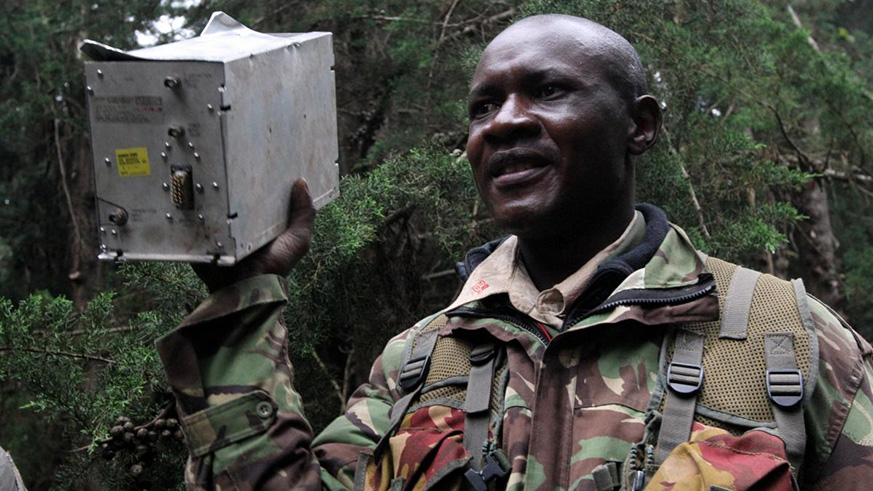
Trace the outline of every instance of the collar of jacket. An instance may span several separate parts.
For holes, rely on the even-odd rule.
[[[698,322],[718,320],[719,312],[713,277],[706,267],[704,257],[696,251],[684,231],[667,221],[666,214],[659,208],[644,203],[636,207],[646,219],[646,240],[629,252],[600,265],[583,293],[569,311],[562,330],[575,330],[601,324],[611,324],[631,320],[647,325],[657,325],[682,322]],[[499,312],[503,318],[507,316],[505,303],[496,298],[470,303],[455,311],[469,315],[477,311],[484,316],[491,312]],[[459,273],[469,273],[491,253],[504,239],[483,245],[468,252],[463,265],[458,266]],[[516,311],[516,316],[527,317]]]

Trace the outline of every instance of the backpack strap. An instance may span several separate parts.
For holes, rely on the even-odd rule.
[[[675,447],[689,439],[694,418],[698,395],[702,385],[704,376],[702,364],[704,349],[704,336],[687,330],[679,330],[675,338],[673,358],[667,369],[667,387],[669,392],[665,404],[664,413],[659,433],[656,455],[656,463],[662,463]]]
[[[721,314],[721,324],[719,334],[720,339],[728,339],[743,340],[747,338],[749,319],[754,291],[758,280],[763,274],[743,267],[737,267],[731,279],[726,296],[723,310]]]
[[[801,403],[804,393],[803,375],[797,367],[794,345],[794,335],[790,333],[765,333],[765,357],[767,368],[766,377],[766,385],[779,435],[785,443],[788,458],[796,478],[803,460],[806,441],[806,433]]]
[[[469,358],[471,366],[463,409],[465,413],[464,444],[465,449],[472,455],[471,466],[474,470],[480,470],[482,465],[483,445],[488,438],[490,418],[490,407],[494,367],[497,353],[494,344],[489,342],[476,346],[471,350]]]
[[[389,428],[378,442],[372,455],[378,458],[387,446],[391,436],[396,433],[405,414],[413,401],[420,393],[429,368],[431,358],[440,330],[448,321],[448,317],[440,313],[424,323],[424,327],[410,340],[411,346],[409,353],[400,371],[397,381],[398,387],[405,395],[395,402],[390,411]]]
[[[490,425],[492,386],[499,353],[493,342],[486,342],[473,347],[469,356],[471,367],[463,408],[465,413],[464,440],[463,447],[471,454],[470,467],[464,474],[466,481],[474,491],[487,491],[489,481],[504,479],[509,472],[510,464],[501,449],[486,448],[488,442]]]

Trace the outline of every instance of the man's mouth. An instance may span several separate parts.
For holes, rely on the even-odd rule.
[[[538,173],[551,162],[548,159],[537,153],[526,150],[511,150],[495,154],[488,162],[487,171],[497,185],[510,185],[519,184],[538,174]]]

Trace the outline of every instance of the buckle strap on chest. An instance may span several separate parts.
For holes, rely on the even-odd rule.
[[[767,367],[766,384],[778,433],[785,444],[788,459],[792,466],[792,472],[796,474],[803,461],[806,442],[806,433],[801,402],[804,394],[802,373],[798,370],[794,345],[794,335],[790,333],[765,333],[765,359]]]
[[[704,349],[704,336],[687,330],[679,330],[675,338],[673,359],[668,368],[667,387],[669,391],[666,399],[663,417],[659,433],[656,455],[656,463],[661,464],[675,447],[689,439],[697,402],[698,394],[702,386],[704,375],[701,363]]]
[[[389,428],[382,436],[375,448],[372,455],[376,458],[380,457],[387,447],[391,436],[395,434],[414,399],[419,395],[423,387],[429,366],[429,362],[439,335],[439,330],[446,322],[446,317],[441,315],[431,320],[424,330],[419,333],[408,359],[402,368],[397,383],[404,395],[394,403],[389,412]]]
[[[496,349],[493,343],[488,342],[475,346],[470,353],[471,368],[463,407],[465,412],[464,447],[472,456],[471,463],[472,469],[477,471],[482,469],[483,447],[489,436],[490,416],[490,405],[496,355]]]

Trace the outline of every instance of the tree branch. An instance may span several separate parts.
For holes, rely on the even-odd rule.
[[[114,360],[97,356],[89,355],[82,353],[77,353],[65,351],[32,348],[8,346],[0,346],[0,351],[12,351],[27,352],[41,354],[47,354],[59,356],[63,356],[73,358],[83,359],[91,361],[98,361],[110,365],[117,364]]]

